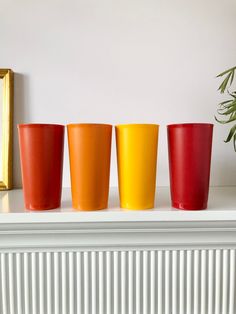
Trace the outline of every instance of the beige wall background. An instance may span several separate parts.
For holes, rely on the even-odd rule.
[[[160,132],[157,185],[169,185],[166,134],[166,124],[182,122],[213,122],[217,102],[222,98],[217,92],[219,81],[214,77],[221,71],[236,64],[236,2],[232,0],[116,0],[44,0],[40,1],[24,0],[0,0],[0,67],[10,68],[15,72],[14,155],[14,180],[16,187],[21,185],[16,123],[28,122],[67,123],[71,122],[140,123],[157,123],[161,125]],[[236,157],[231,144],[225,145],[223,141],[228,131],[226,126],[215,125],[211,185],[236,185]],[[115,146],[113,141],[111,176],[111,185],[117,185]],[[66,141],[65,148],[64,186],[70,186],[67,145]]]

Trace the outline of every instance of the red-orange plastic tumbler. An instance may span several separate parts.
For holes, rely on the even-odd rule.
[[[34,210],[45,210],[60,207],[61,203],[62,178],[63,166],[64,136],[64,125],[46,124],[20,124],[18,127],[20,150],[22,178],[25,206],[27,209]]]
[[[168,134],[169,158],[170,180],[171,195],[172,201],[172,206],[176,208],[190,210],[199,210],[207,208],[209,187],[211,156],[213,128],[213,124],[199,123],[189,123],[185,124],[175,124],[167,126]]]

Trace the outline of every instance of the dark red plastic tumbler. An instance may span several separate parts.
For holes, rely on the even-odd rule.
[[[168,136],[169,160],[170,181],[170,185],[172,202],[172,206],[179,209],[196,210],[206,209],[207,207],[209,189],[210,169],[212,144],[213,124],[197,123],[189,123],[184,124],[175,124],[167,126]]]
[[[27,209],[34,210],[45,210],[60,207],[61,201],[62,180],[63,162],[64,138],[64,125],[46,124],[22,124],[18,126],[21,163],[22,177],[25,206]]]

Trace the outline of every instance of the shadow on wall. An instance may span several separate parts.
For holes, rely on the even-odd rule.
[[[236,184],[236,168],[235,166],[236,153],[233,152],[234,155],[235,153],[235,156],[232,155],[228,156],[227,160],[225,160],[221,162],[217,162],[217,164],[213,164],[212,168],[215,170],[211,170],[214,171],[216,170],[213,167],[217,168],[217,177],[214,178],[214,184],[211,185],[220,186],[235,186]]]
[[[26,95],[26,91],[29,90],[29,80],[28,76],[18,73],[14,73],[14,97],[13,130],[13,184],[14,188],[18,188],[22,186],[21,177],[20,163],[19,148],[18,136],[17,125],[29,121],[28,116],[29,118],[29,110],[26,109],[28,103]]]

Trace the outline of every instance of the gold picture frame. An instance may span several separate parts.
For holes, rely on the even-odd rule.
[[[2,108],[0,108],[1,112],[2,112],[1,119],[2,120],[0,124],[1,130],[1,146],[0,150],[1,156],[1,163],[0,165],[1,169],[0,186],[0,190],[8,190],[12,188],[12,135],[13,129],[12,131],[13,121],[13,74],[12,70],[8,69],[0,69],[0,78],[2,81],[2,95],[0,95],[2,98]]]

